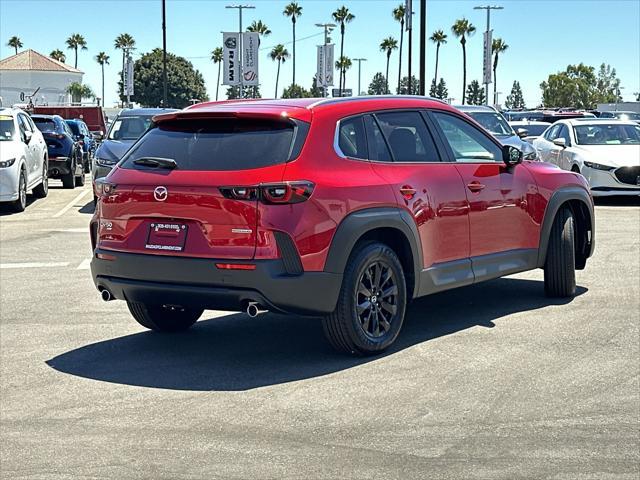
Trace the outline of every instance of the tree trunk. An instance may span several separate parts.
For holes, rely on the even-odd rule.
[[[390,93],[389,86],[389,76],[388,78],[389,72],[390,52],[389,50],[387,54],[386,71],[386,78],[385,76],[386,82],[386,89],[385,94],[389,94]]]
[[[466,41],[461,41],[463,52],[463,76],[462,97],[462,105],[466,104],[465,103],[466,81],[466,47],[465,42]],[[464,40],[464,36],[463,39]]]
[[[123,99],[124,93],[124,79],[125,71],[124,73],[125,63],[125,52],[123,48],[122,59],[122,64],[121,77],[122,85],[121,100]]]
[[[18,49],[17,45],[14,46],[15,50],[15,55],[19,54],[18,53]]]
[[[493,101],[494,107],[497,102],[496,103],[497,82],[497,78],[496,74],[498,63],[498,57],[499,55],[497,51],[496,54],[493,66]]]
[[[295,14],[292,18],[293,28],[293,59],[292,57],[293,65],[293,83],[295,86],[296,80],[296,25]],[[294,91],[295,93],[295,88]]]
[[[402,60],[403,43],[404,29],[404,20],[402,20],[401,23],[400,48],[399,46],[399,60],[398,81],[397,92],[399,95],[400,91],[401,82]]]
[[[77,58],[78,50],[76,46],[75,48],[75,59],[74,68],[78,69],[77,68]]]
[[[436,56],[435,73],[434,80],[434,84],[438,85],[437,84],[438,80],[437,81],[438,74],[439,54],[440,44],[438,41],[437,45]]]
[[[279,77],[281,61],[279,58],[278,62],[277,75],[276,79],[275,92],[274,98],[278,99],[278,94],[277,96],[278,90]]]
[[[340,57],[340,61],[342,61],[343,57],[344,49],[343,51],[344,45],[344,40],[345,28],[344,23],[341,23],[341,36]],[[342,67],[340,70],[339,95],[341,97],[342,95],[342,82],[344,73],[344,69]]]
[[[216,101],[218,101],[218,97],[220,81],[221,67],[221,62],[218,62],[218,73],[217,77],[216,94]]]
[[[104,77],[104,64],[103,62],[101,66],[102,72],[102,102],[103,108],[105,105],[105,96]]]

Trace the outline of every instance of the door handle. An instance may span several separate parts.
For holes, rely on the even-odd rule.
[[[415,196],[416,192],[416,190],[412,187],[408,185],[405,185],[400,188],[400,192],[406,200],[410,200],[411,199]]]
[[[477,181],[471,181],[467,186],[468,189],[473,192],[479,192],[485,188],[485,185]]]

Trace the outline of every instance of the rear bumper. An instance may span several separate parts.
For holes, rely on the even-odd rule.
[[[68,174],[70,172],[69,157],[58,157],[52,158],[50,157],[48,161],[48,177],[57,177]]]
[[[335,309],[343,275],[324,272],[307,272],[300,275],[291,275],[286,273],[282,260],[267,260],[247,262],[257,265],[255,270],[220,270],[215,266],[216,260],[155,255],[121,253],[97,248],[90,266],[96,288],[109,290],[116,299],[155,304],[167,304],[198,307],[218,310],[241,311],[249,301],[257,302],[264,308],[281,312],[308,315],[323,315],[331,312]],[[96,257],[97,252],[113,256],[115,260],[104,260]]]

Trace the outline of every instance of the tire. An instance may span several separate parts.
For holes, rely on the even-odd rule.
[[[566,298],[575,295],[576,288],[575,269],[575,224],[573,214],[569,208],[563,208],[557,213],[552,226],[544,269],[544,282],[546,295],[550,297]]]
[[[89,150],[86,155],[86,158],[83,163],[84,167],[84,170],[83,168],[84,173],[90,173],[91,171],[91,153]]]
[[[333,348],[341,352],[359,355],[372,355],[385,351],[396,339],[402,326],[405,314],[407,301],[406,284],[402,266],[395,252],[386,245],[379,243],[369,243],[354,250],[347,264],[335,311],[323,319],[323,327],[325,335]],[[377,305],[371,306],[373,297]]]
[[[45,198],[48,194],[48,165],[45,159],[43,165],[42,182],[38,185],[32,190],[33,195],[37,198]]]
[[[143,303],[127,301],[127,304],[130,312],[137,322],[144,327],[157,332],[178,332],[185,331],[193,325],[203,313],[204,309],[172,309],[159,305],[152,305]]]
[[[83,171],[79,176],[77,176],[75,181],[77,186],[84,186],[85,182],[85,177],[84,168]]]
[[[12,202],[11,205],[12,210],[17,213],[23,212],[26,208],[27,202],[27,192],[26,187],[27,183],[25,169],[21,169],[18,185],[18,199]]]
[[[77,158],[73,157],[70,167],[70,171],[62,177],[63,188],[68,189],[74,189],[76,185],[76,177],[75,173],[76,167],[76,159]]]

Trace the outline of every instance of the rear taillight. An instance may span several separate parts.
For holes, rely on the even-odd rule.
[[[105,178],[100,178],[95,181],[95,188],[96,196],[100,197],[109,195],[115,192],[116,185],[105,180]]]
[[[289,181],[289,182],[262,184],[255,186],[220,187],[220,191],[225,198],[237,200],[252,200],[259,199],[262,203],[269,204],[293,204],[306,201],[311,195],[314,189],[314,183],[307,181]]]

